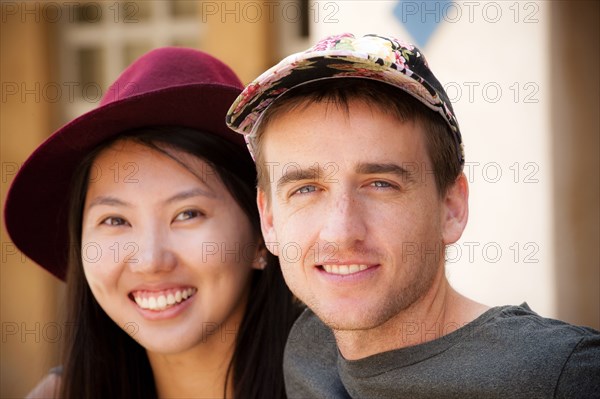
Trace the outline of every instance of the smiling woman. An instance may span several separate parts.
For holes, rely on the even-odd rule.
[[[7,229],[21,250],[53,274],[67,281],[67,320],[75,326],[66,340],[62,367],[48,376],[29,396],[76,398],[137,397],[242,397],[246,398],[285,397],[282,373],[283,346],[298,311],[285,285],[276,258],[268,254],[261,237],[258,212],[256,206],[255,169],[242,139],[225,128],[224,117],[228,105],[240,89],[240,82],[226,66],[206,54],[191,50],[167,48],[154,51],[137,60],[114,84],[133,83],[139,92],[104,99],[100,107],[59,130],[32,155],[11,186],[5,211]],[[37,219],[27,217],[31,208],[43,210]]]

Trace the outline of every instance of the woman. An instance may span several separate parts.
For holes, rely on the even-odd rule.
[[[52,373],[30,394],[74,398],[140,397],[209,397],[270,398],[284,397],[281,361],[287,333],[299,311],[283,281],[276,258],[270,257],[260,236],[259,218],[255,203],[255,168],[240,136],[225,128],[224,113],[243,87],[233,72],[225,65],[211,56],[191,49],[165,48],[152,51],[132,64],[109,89],[99,107],[62,127],[35,151],[18,173],[7,196],[5,215],[6,227],[14,242],[27,256],[67,283],[67,323],[73,324],[65,344],[62,368]]]

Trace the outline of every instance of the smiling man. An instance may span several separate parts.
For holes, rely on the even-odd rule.
[[[596,331],[540,317],[525,305],[489,308],[459,294],[446,280],[444,262],[445,247],[459,240],[468,219],[468,184],[462,171],[464,160],[460,130],[449,99],[418,48],[393,38],[371,35],[358,38],[347,34],[326,38],[307,51],[290,56],[251,83],[232,106],[227,119],[231,128],[245,135],[259,169],[258,198],[263,234],[271,252],[279,257],[286,282],[297,297],[309,308],[299,319],[289,337],[284,366],[288,395],[293,398],[504,397],[589,397],[600,393],[600,334]]]

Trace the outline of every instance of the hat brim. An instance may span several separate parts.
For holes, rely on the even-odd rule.
[[[218,84],[191,84],[186,86],[171,87],[123,99],[95,109],[74,120],[55,132],[28,158],[15,177],[6,198],[5,211],[5,223],[12,241],[24,254],[60,279],[65,280],[69,252],[68,219],[69,196],[72,177],[76,168],[90,151],[103,142],[129,130],[152,126],[178,126],[191,128],[218,135],[245,148],[244,139],[225,126],[224,118],[226,111],[240,92],[240,88]]]
[[[290,90],[311,83],[331,79],[347,78],[354,79],[367,79],[386,83],[405,92],[442,117],[449,127],[457,148],[460,164],[464,163],[464,153],[459,126],[450,103],[442,89],[436,89],[430,81],[442,87],[428,68],[424,59],[417,65],[410,66],[403,57],[395,54],[396,58],[391,58],[389,53],[375,55],[370,53],[345,49],[337,50],[326,49],[299,53],[289,56],[265,72],[246,87],[229,109],[226,119],[228,125],[236,132],[244,135],[250,152],[255,157],[250,138],[255,136],[266,112],[271,105]],[[415,47],[414,50],[405,50],[413,57],[423,57]]]
[[[415,71],[408,71],[398,64],[380,59],[376,60],[370,59],[368,54],[347,51],[336,51],[312,52],[296,54],[284,60],[261,75],[246,88],[230,108],[227,117],[227,122],[232,129],[239,133],[247,135],[255,133],[266,110],[279,98],[292,89],[316,81],[341,78],[357,78],[374,80],[386,83],[396,87],[409,94],[432,110],[439,113],[454,130],[455,120],[450,121],[453,116],[447,113],[436,90]]]

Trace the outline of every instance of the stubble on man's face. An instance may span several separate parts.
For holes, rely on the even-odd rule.
[[[315,103],[273,119],[263,133],[262,142],[264,160],[272,165],[282,165],[272,169],[270,200],[261,210],[266,241],[277,240],[282,271],[290,289],[333,329],[354,331],[377,328],[400,313],[405,312],[429,291],[437,277],[443,272],[443,248],[441,235],[441,201],[437,194],[434,177],[422,169],[431,167],[426,150],[424,135],[419,124],[399,121],[395,117],[365,103],[353,101],[348,112],[327,104]],[[334,257],[323,257],[323,251],[315,255],[315,250],[334,244],[336,249]],[[320,173],[296,173],[295,179],[286,179],[293,165],[293,171],[320,170]],[[340,274],[341,269],[358,266],[367,269],[347,274]],[[283,248],[298,247],[293,257]],[[334,174],[328,173],[327,167],[333,168]]]

